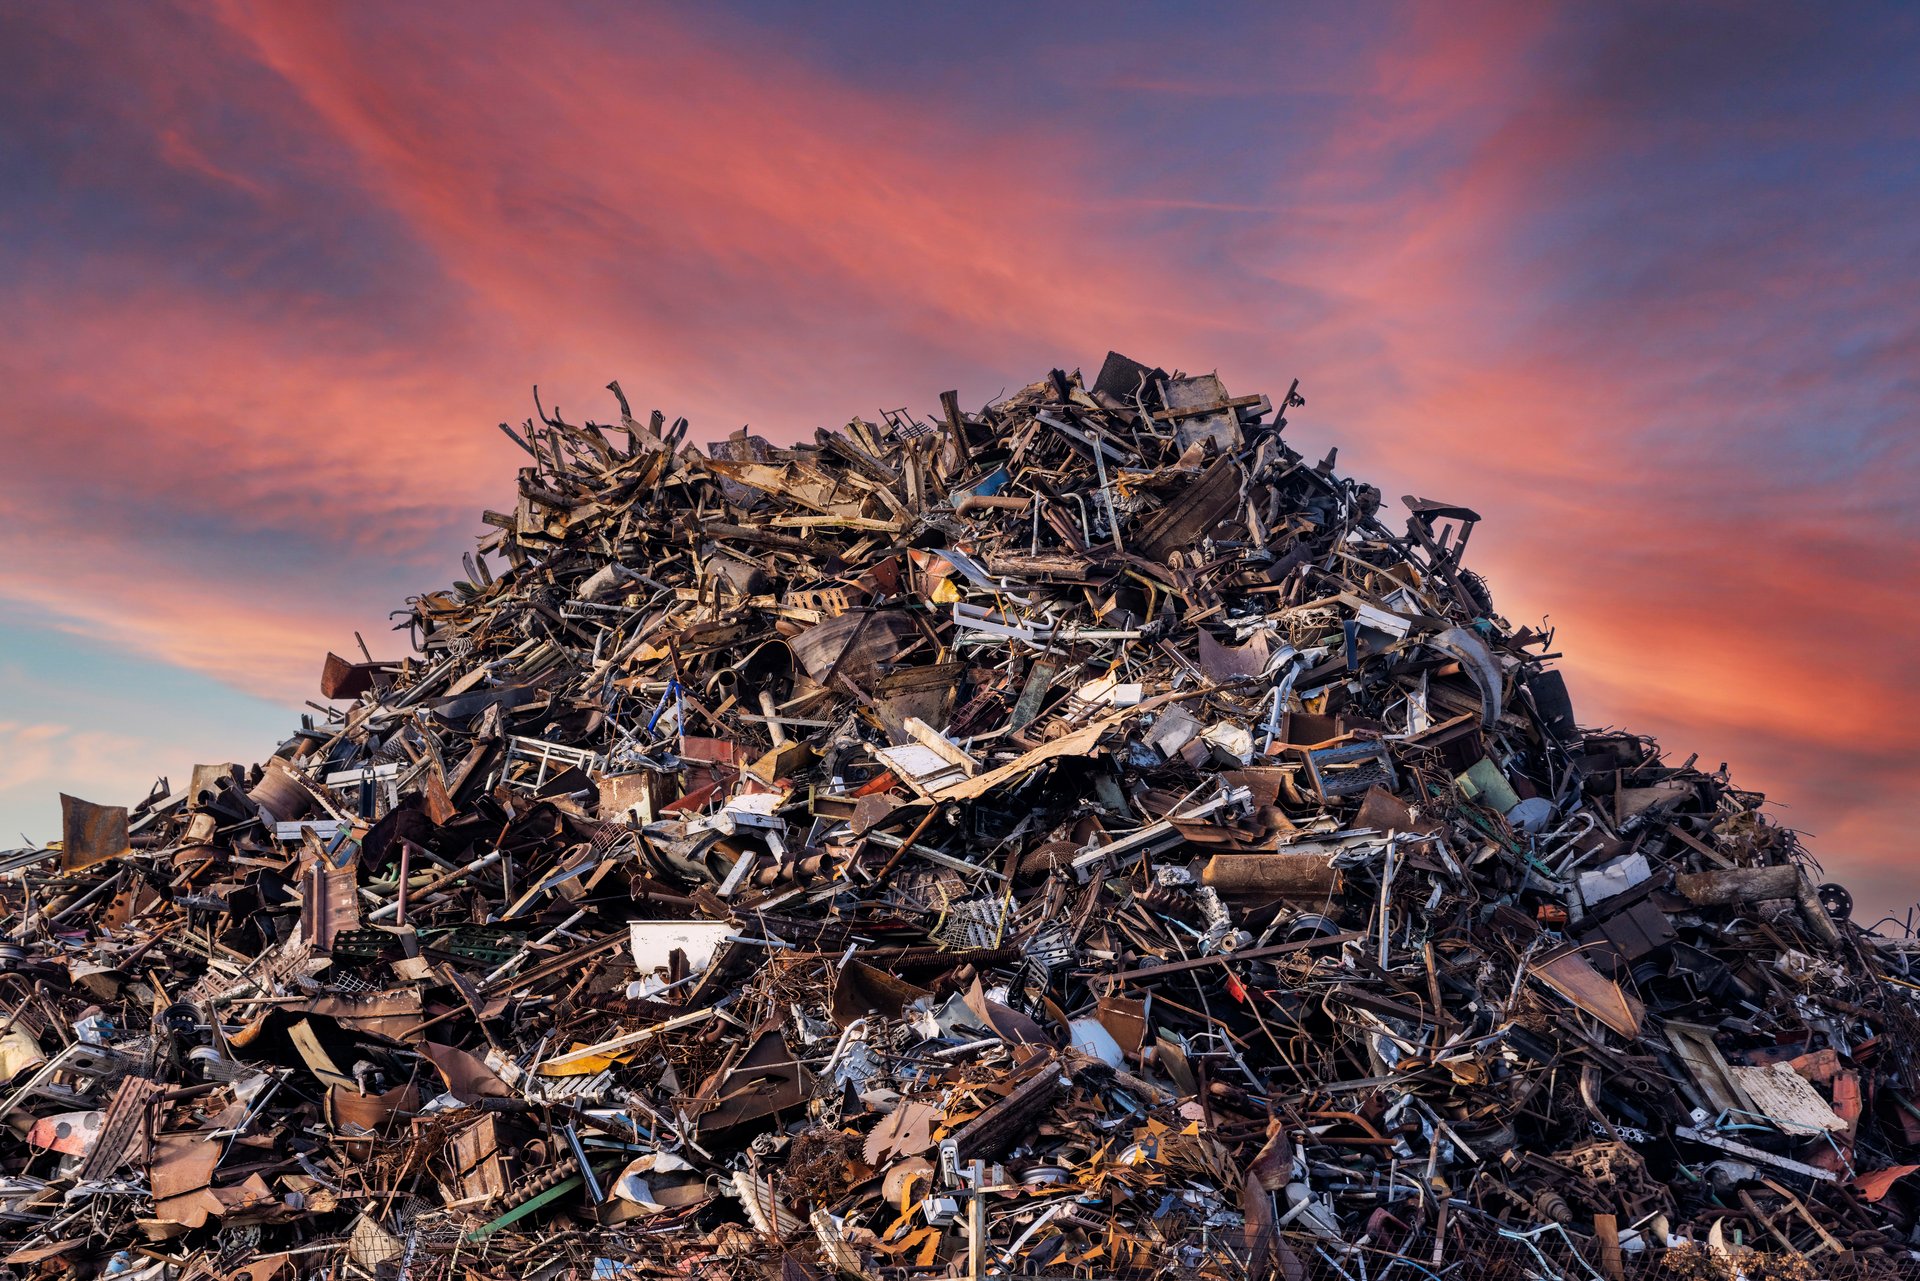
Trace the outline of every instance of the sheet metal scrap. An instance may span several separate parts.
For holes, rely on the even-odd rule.
[[[1508,624],[1463,556],[1476,513],[1415,496],[1396,530],[1377,490],[1300,456],[1282,436],[1298,387],[1274,403],[1111,355],[1093,382],[1060,371],[977,412],[890,413],[786,447],[744,432],[702,448],[658,413],[598,427],[543,414],[509,434],[529,459],[459,582],[408,602],[404,658],[326,656],[316,711],[262,765],[210,764],[126,809],[65,798],[65,843],[4,857],[1,1233],[13,1273],[280,1277],[985,1275],[1270,1277],[1905,1276],[1920,1207],[1914,944],[1865,932],[1760,796],[1630,733],[1580,729],[1546,635]]]

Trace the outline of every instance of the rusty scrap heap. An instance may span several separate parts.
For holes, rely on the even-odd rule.
[[[1476,514],[1419,498],[1394,530],[1376,491],[1288,448],[1283,404],[1110,356],[1094,382],[1060,372],[976,412],[858,421],[789,449],[743,433],[701,448],[659,414],[596,427],[545,415],[510,434],[532,459],[460,583],[410,602],[411,658],[325,662],[321,708],[261,766],[208,765],[128,810],[68,799],[62,844],[5,856],[0,1218],[11,1276],[428,1278],[867,1277],[1555,1278],[1905,1276],[1920,1202],[1915,996],[1906,949],[1850,924],[1846,897],[1726,774],[1668,762],[1646,736],[1579,727],[1544,634],[1508,625],[1463,557]]]

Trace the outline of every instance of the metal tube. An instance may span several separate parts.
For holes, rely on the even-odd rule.
[[[422,896],[435,892],[468,874],[485,868],[499,862],[503,858],[502,850],[495,851],[437,879],[421,889]],[[400,901],[396,899],[371,913],[367,918],[370,922],[384,919],[395,914],[400,908]]]

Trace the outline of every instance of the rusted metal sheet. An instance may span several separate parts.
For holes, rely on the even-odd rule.
[[[62,812],[62,843],[60,864],[63,871],[80,871],[130,852],[128,811],[123,807],[99,805],[63,793],[60,797]]]

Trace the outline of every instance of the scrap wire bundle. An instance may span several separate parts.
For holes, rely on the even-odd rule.
[[[1920,1126],[1909,950],[1849,924],[1847,898],[1727,775],[1668,763],[1644,736],[1580,729],[1542,633],[1510,627],[1463,558],[1475,513],[1413,497],[1396,533],[1376,491],[1288,448],[1282,404],[1110,356],[1093,384],[1061,371],[975,413],[889,414],[787,449],[745,432],[701,448],[659,414],[597,427],[542,414],[511,435],[531,459],[460,583],[410,602],[411,658],[325,662],[321,694],[331,702],[260,765],[208,764],[128,810],[66,798],[64,841],[4,856],[1,1235],[12,1275],[430,1277],[1206,1276],[1224,1278],[1886,1276],[1911,1266]]]

